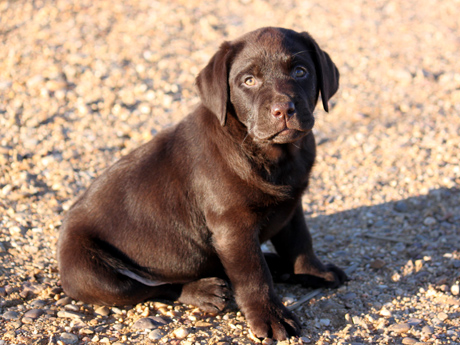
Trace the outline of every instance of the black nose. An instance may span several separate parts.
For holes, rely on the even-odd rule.
[[[283,103],[276,103],[271,106],[271,113],[275,118],[282,119],[286,119],[294,115],[296,111],[295,106],[293,102],[285,102]]]

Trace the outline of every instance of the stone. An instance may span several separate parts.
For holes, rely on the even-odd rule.
[[[427,334],[432,334],[433,332],[432,328],[429,326],[424,326],[421,331],[422,333]]]
[[[388,328],[390,332],[391,331],[399,334],[403,333],[407,333],[410,329],[410,325],[407,323],[401,323],[397,324],[394,324],[392,325]]]
[[[173,335],[178,339],[183,339],[187,337],[190,332],[189,331],[189,330],[184,327],[181,327],[177,329],[173,332]]]
[[[428,217],[424,219],[423,223],[428,226],[431,226],[437,223],[437,220],[434,218],[432,217]]]
[[[386,265],[385,261],[384,261],[380,259],[375,259],[377,260],[372,261],[370,265],[371,268],[375,269],[379,269],[385,266]]]
[[[168,321],[161,317],[157,316],[151,316],[150,318],[155,322],[159,324],[160,325],[165,325],[171,322],[172,321]]]
[[[78,343],[79,340],[77,335],[70,333],[69,333],[66,332],[59,335],[59,340],[63,342],[65,344],[74,344]]]
[[[25,324],[32,324],[34,321],[35,320],[29,317],[23,317],[21,321]]]
[[[41,316],[44,312],[42,309],[33,309],[28,311],[24,314],[24,318],[25,317],[33,319],[36,319]]]
[[[20,314],[18,312],[14,311],[7,311],[1,316],[6,320],[15,320],[20,318]]]
[[[451,292],[454,296],[458,296],[460,293],[460,288],[459,284],[453,284],[451,288]]]
[[[148,338],[153,341],[161,339],[164,336],[165,332],[159,329],[155,329],[148,334]]]
[[[82,318],[85,315],[78,313],[74,312],[65,310],[60,310],[59,312],[58,310],[57,316],[61,318],[65,318],[78,319]]]
[[[105,306],[102,306],[94,310],[94,312],[96,315],[107,316],[110,314],[110,310],[109,308]]]
[[[154,329],[160,326],[162,324],[160,324],[152,319],[153,318],[145,317],[147,318],[142,318],[138,320],[133,324],[133,328],[138,329]]]
[[[402,339],[402,343],[406,345],[411,345],[416,343],[417,341],[418,340],[408,337],[406,337]]]
[[[65,310],[71,311],[74,312],[78,312],[80,311],[80,307],[78,305],[72,304],[69,304],[65,305]]]
[[[387,318],[392,317],[392,312],[385,308],[383,308],[382,310],[381,308],[380,315]]]
[[[71,303],[72,301],[73,300],[69,297],[64,297],[56,301],[55,305],[60,306],[64,306]]]
[[[438,312],[437,318],[441,321],[446,321],[444,320],[448,319],[448,315],[444,312],[440,312],[439,314]]]
[[[419,325],[422,321],[421,319],[413,318],[410,319],[406,322],[411,326],[415,326]]]
[[[195,327],[208,327],[212,326],[212,324],[204,321],[199,320],[199,322],[198,320],[195,324]]]
[[[320,319],[319,321],[320,325],[325,326],[329,326],[330,324],[330,319],[326,319],[326,318],[324,319]]]
[[[34,308],[38,308],[38,309],[43,307],[47,305],[47,302],[42,300],[35,300],[31,302],[30,305],[31,306]]]
[[[348,301],[356,299],[357,296],[356,293],[352,292],[349,292],[342,296],[342,298],[343,300]]]
[[[401,213],[405,213],[409,211],[409,208],[407,202],[403,201],[399,201],[394,204],[393,209],[397,212]]]

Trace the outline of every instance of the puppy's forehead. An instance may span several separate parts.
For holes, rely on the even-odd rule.
[[[287,60],[303,50],[303,43],[300,35],[294,31],[278,28],[267,27],[249,33],[243,36],[239,39],[233,42],[235,44],[242,44],[242,49],[238,55],[244,59],[261,59],[266,61],[264,62],[274,61],[282,61]]]
[[[270,54],[268,55],[288,54],[289,47],[287,46],[285,41],[286,35],[278,29],[274,28],[264,28],[249,33],[241,38],[245,43],[245,48],[243,53],[248,54]]]

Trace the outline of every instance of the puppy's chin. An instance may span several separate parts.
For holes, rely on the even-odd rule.
[[[279,144],[285,144],[294,143],[302,138],[308,134],[311,130],[311,129],[304,131],[302,131],[294,129],[289,129],[287,128],[282,131],[278,133],[270,140],[272,143]]]
[[[266,135],[253,135],[254,141],[261,144],[287,144],[296,142],[305,136],[310,133],[311,129],[303,130],[286,128],[274,134]]]

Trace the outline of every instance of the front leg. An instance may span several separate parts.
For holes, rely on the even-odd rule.
[[[271,276],[260,247],[256,225],[250,221],[251,215],[244,216],[238,213],[238,221],[233,217],[229,217],[230,221],[226,221],[226,217],[222,216],[213,222],[217,226],[213,227],[213,241],[219,257],[231,282],[235,295],[235,299],[245,316],[253,333],[260,338],[271,337],[277,340],[283,340],[290,336],[300,335],[300,323],[282,304],[274,290]]]
[[[288,274],[284,280],[288,283],[299,283],[305,286],[312,287],[320,287],[335,288],[341,285],[348,279],[345,273],[339,268],[334,265],[330,264],[325,265],[318,259],[314,252],[312,245],[312,239],[305,221],[302,208],[300,201],[290,221],[281,231],[270,239],[280,257],[280,262],[284,262],[288,265],[284,273]]]

